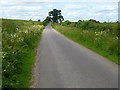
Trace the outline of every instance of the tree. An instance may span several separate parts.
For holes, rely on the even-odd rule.
[[[100,23],[100,22],[93,19],[88,20],[91,21],[92,21],[96,23]]]
[[[53,11],[48,12],[48,16],[49,15],[46,19],[51,22],[55,22],[58,23],[64,21],[64,19],[62,15],[61,14],[61,10],[53,9]]]
[[[78,22],[82,22],[82,20],[78,20]]]
[[[40,20],[39,18],[38,22],[42,21]]]
[[[32,21],[32,19],[28,20],[31,21]]]

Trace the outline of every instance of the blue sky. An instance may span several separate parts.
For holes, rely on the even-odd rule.
[[[54,8],[62,10],[62,15],[63,15],[65,20],[76,21],[81,20],[85,20],[94,19],[103,22],[108,20],[114,22],[118,21],[118,1],[120,0],[65,0],[31,0],[2,0],[0,6],[1,10],[0,11],[0,16],[1,18],[14,19],[18,19],[27,20],[31,19],[35,21],[39,19],[42,21],[47,17],[49,11],[53,10]]]

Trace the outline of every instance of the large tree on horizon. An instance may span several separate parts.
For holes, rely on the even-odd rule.
[[[64,19],[62,15],[61,14],[61,10],[53,9],[53,11],[48,12],[48,16],[49,15],[46,19],[51,22],[55,22],[58,23],[64,21]]]

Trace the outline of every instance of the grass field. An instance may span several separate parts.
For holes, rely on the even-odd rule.
[[[31,78],[31,71],[35,61],[36,49],[40,39],[42,32],[44,28],[44,26],[42,22],[26,21],[19,20],[15,20],[3,19],[2,22],[2,87],[5,88],[28,88],[30,86],[30,82],[29,82]]]
[[[66,21],[62,23],[56,23],[52,24],[52,27],[69,38],[74,41],[96,52],[105,57],[118,64],[120,64],[118,61],[118,39],[119,41],[118,34],[118,23],[99,23],[94,21],[90,21],[91,20],[87,21],[83,21],[75,22]]]

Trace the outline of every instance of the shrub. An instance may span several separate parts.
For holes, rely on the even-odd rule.
[[[63,26],[66,26],[71,24],[71,22],[67,20],[68,21],[66,21],[60,24]]]

